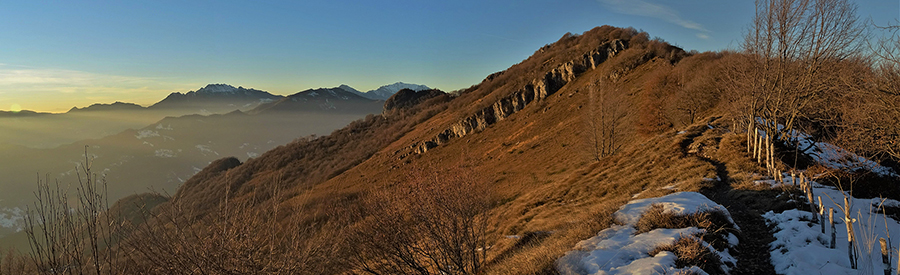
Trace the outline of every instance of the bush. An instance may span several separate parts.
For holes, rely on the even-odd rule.
[[[487,220],[485,213],[490,207],[493,199],[485,185],[479,183],[476,177],[467,171],[459,168],[442,173],[435,171],[415,171],[407,181],[372,193],[367,200],[361,214],[367,217],[356,225],[350,237],[350,242],[357,245],[358,252],[354,260],[359,270],[373,274],[477,274],[484,267],[487,245],[486,238]]]
[[[720,257],[714,253],[697,238],[692,236],[681,236],[675,243],[658,247],[649,253],[652,257],[663,251],[669,251],[674,253],[677,258],[675,262],[676,266],[680,268],[696,266],[712,274],[724,274],[721,268],[722,263]]]

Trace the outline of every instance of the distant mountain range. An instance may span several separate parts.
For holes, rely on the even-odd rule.
[[[259,90],[233,86],[225,84],[210,84],[205,87],[198,90],[185,93],[172,93],[163,100],[148,107],[150,109],[196,109],[198,114],[225,113],[235,110],[249,110],[255,108],[260,105],[281,99],[283,96],[271,94],[267,92]]]
[[[196,114],[201,115],[226,114],[238,110],[247,114],[280,113],[284,112],[328,115],[341,114],[359,114],[380,113],[384,103],[384,98],[402,88],[427,89],[425,85],[420,85],[398,82],[363,93],[345,84],[334,88],[309,89],[289,96],[275,95],[268,92],[250,88],[238,87],[226,84],[210,84],[195,91],[171,93],[162,100],[147,107],[125,102],[99,103],[84,107],[74,107],[65,113],[43,113],[26,110],[16,112],[0,111],[0,129],[16,129],[12,131],[0,131],[0,144],[4,143],[34,148],[50,148],[84,139],[96,139],[115,134],[127,129],[139,129],[166,117],[176,117]]]
[[[24,110],[16,112],[10,111],[0,111],[0,118],[13,117],[31,117],[36,116],[51,115],[51,113],[36,112],[28,110]]]
[[[100,103],[94,104],[84,108],[72,107],[67,113],[83,112],[102,111],[122,111],[141,110],[146,109],[139,105],[132,103],[126,103],[117,101],[111,104],[104,104]]]
[[[386,100],[399,91],[403,89],[409,89],[415,91],[429,90],[430,88],[424,85],[412,84],[400,82],[398,82],[391,84],[382,86],[374,90],[371,90],[364,93],[350,87],[346,85],[342,85],[336,88],[342,89],[349,92],[354,93],[363,97],[376,100]]]
[[[145,108],[134,103],[118,102],[110,104],[97,103],[83,108],[73,107],[67,113],[99,111],[131,111],[144,109],[159,110],[169,110],[182,109],[197,114],[224,114],[235,110],[248,111],[259,108],[268,109],[276,105],[283,105],[283,101],[287,98],[294,102],[302,101],[310,104],[292,104],[292,106],[305,106],[302,108],[315,109],[307,106],[311,104],[319,106],[321,110],[335,109],[335,106],[331,106],[329,101],[342,100],[358,101],[363,99],[374,100],[386,100],[402,89],[408,89],[416,91],[431,89],[424,85],[397,82],[392,84],[382,86],[376,89],[365,92],[361,92],[347,85],[342,84],[338,87],[330,88],[309,89],[289,96],[274,95],[265,91],[223,84],[210,84],[198,90],[185,93],[175,92],[170,94],[162,100]],[[42,114],[29,111],[22,111],[17,113],[7,112],[0,112],[0,116],[20,116]]]
[[[341,87],[329,88],[310,89],[288,96],[276,101],[262,104],[247,113],[254,114],[268,112],[290,111],[322,112],[336,111],[343,112],[356,112],[363,111],[367,113],[377,113],[382,109],[383,101],[368,98],[349,86],[343,85]]]

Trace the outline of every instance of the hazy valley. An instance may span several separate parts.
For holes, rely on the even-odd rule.
[[[399,82],[361,93],[348,85],[310,89],[288,95],[213,83],[194,91],[173,93],[154,104],[101,103],[56,114],[21,111],[0,113],[0,274],[707,274],[895,274],[900,268],[900,217],[900,79],[900,22],[884,26],[860,19],[856,3],[843,0],[781,1],[757,1],[736,47],[702,52],[685,48],[635,28],[604,25],[579,33],[566,33],[529,52],[527,57],[464,88],[448,91]],[[619,14],[652,17],[691,31],[691,39],[710,41],[719,29],[704,27],[652,1],[598,1]],[[404,55],[421,45],[429,50],[421,63],[396,63],[419,73],[431,73],[424,63],[447,65],[446,78],[465,61],[435,61],[436,42],[452,43],[443,38],[390,44]],[[364,47],[329,44],[342,54],[337,67],[346,72],[358,70],[344,65],[367,60],[343,58],[349,48],[374,53],[379,44],[366,42]],[[439,21],[403,19],[399,23],[426,29]],[[368,78],[391,76],[390,66],[379,63]],[[458,59],[492,58],[473,52],[452,55]],[[477,36],[518,43],[514,37]],[[325,43],[303,36],[302,43]]]
[[[126,196],[153,191],[168,194],[175,193],[180,185],[214,160],[232,155],[244,161],[297,139],[325,135],[367,115],[380,113],[385,100],[366,98],[367,93],[361,93],[349,87],[309,90],[286,96],[277,96],[261,91],[220,84],[211,84],[201,89],[183,94],[175,93],[148,108],[126,103],[98,104],[83,108],[75,108],[64,114],[32,114],[28,112],[11,113],[0,119],[7,136],[1,141],[4,160],[0,165],[0,174],[4,178],[0,185],[0,223],[3,235],[22,230],[24,209],[32,204],[38,180],[59,182],[74,192],[73,182],[77,182],[76,171],[85,160],[85,151],[96,172],[108,182],[109,199],[113,201]],[[428,88],[399,83],[384,86],[380,92],[395,92],[403,87]]]

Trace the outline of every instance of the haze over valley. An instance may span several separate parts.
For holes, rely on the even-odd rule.
[[[900,274],[900,133],[900,2],[881,0],[664,1],[660,0],[518,1],[261,1],[46,2],[38,1],[0,1],[0,203],[0,274],[345,274],[495,275],[624,274],[772,275],[777,274]]]
[[[234,156],[243,161],[295,140],[325,135],[367,115],[381,113],[385,98],[402,89],[426,90],[427,86],[397,82],[368,92],[360,92],[346,85],[333,88],[312,89],[285,96],[273,95],[267,92],[224,84],[210,84],[194,91],[171,94],[155,104],[145,107],[129,103],[96,104],[81,108],[75,107],[65,113],[55,114],[25,111],[5,113],[0,119],[3,131],[0,147],[5,157],[0,162],[0,175],[4,175],[0,185],[0,236],[22,230],[24,210],[32,201],[38,178],[67,184],[77,182],[76,170],[84,161],[85,150],[96,172],[108,182],[109,199],[114,200],[130,195],[147,192],[174,193],[181,184],[216,159]]]

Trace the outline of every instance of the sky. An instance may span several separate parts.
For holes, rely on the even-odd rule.
[[[568,32],[578,34],[600,25],[637,28],[687,50],[710,51],[737,48],[753,13],[752,1],[691,0],[677,1],[651,0],[517,0],[477,1],[473,0],[299,1],[30,1],[0,1],[0,110],[27,110],[58,112],[95,103],[130,102],[146,106],[161,100],[170,93],[196,90],[210,83],[224,83],[287,95],[311,88],[332,87],[346,84],[363,91],[399,81],[426,85],[448,91],[465,88],[478,83],[488,74],[505,69],[527,58],[543,45],[554,42]],[[900,0],[858,0],[860,17],[884,24],[900,18]]]

